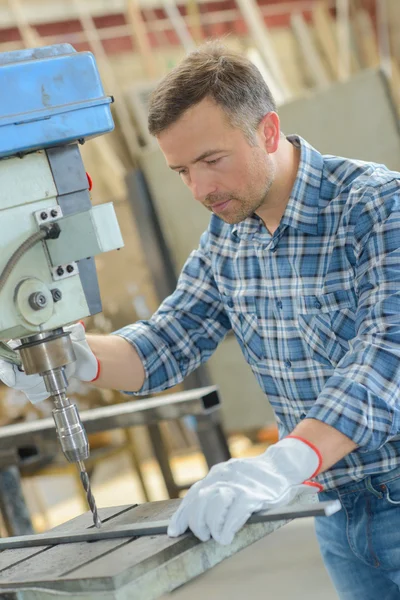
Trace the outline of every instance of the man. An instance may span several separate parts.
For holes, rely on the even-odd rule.
[[[342,600],[400,599],[400,456],[398,384],[400,376],[400,234],[399,175],[380,165],[322,155],[301,138],[282,135],[274,101],[256,66],[212,42],[186,57],[159,85],[150,101],[149,130],[156,137],[168,164],[211,213],[210,225],[183,268],[176,290],[148,321],[130,325],[109,336],[86,336],[81,324],[71,329],[78,360],[69,375],[87,381],[96,379],[96,385],[139,393],[156,392],[177,384],[211,355],[230,328],[235,333],[245,357],[275,411],[282,439],[259,457],[233,460],[212,468],[209,474],[190,489],[170,523],[169,534],[176,537],[189,528],[203,541],[211,537],[228,544],[253,511],[286,504],[301,492],[318,488],[322,500],[341,498],[344,509],[329,519],[318,519],[316,529],[325,563]],[[27,377],[2,362],[0,376],[6,384],[23,389],[34,402],[47,396],[39,376]]]

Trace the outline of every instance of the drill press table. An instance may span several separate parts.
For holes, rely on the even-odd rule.
[[[163,535],[84,542],[54,546],[46,546],[0,551],[0,597],[8,600],[55,600],[59,598],[79,600],[150,600],[158,598],[189,581],[235,553],[284,525],[286,520],[244,526],[230,546],[220,546],[212,540],[202,544],[191,533],[174,540]],[[113,529],[118,526],[152,522],[169,519],[177,506],[177,499],[132,506],[124,506],[99,509],[104,529]],[[50,533],[68,533],[79,532],[93,527],[91,513],[86,513],[54,529]],[[291,513],[303,514],[311,508],[300,504],[290,506]],[[321,504],[314,504],[312,510],[316,514],[322,513]],[[323,503],[331,506],[331,512],[338,510],[334,503]]]

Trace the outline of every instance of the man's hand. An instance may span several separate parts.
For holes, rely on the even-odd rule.
[[[283,506],[289,503],[300,494],[321,492],[321,487],[317,484],[307,481],[318,473],[321,465],[321,457],[317,449],[307,442],[290,436],[267,449],[265,453],[255,458],[233,459],[213,467],[205,478],[192,486],[171,520],[168,531],[170,537],[177,537],[189,529],[202,541],[207,541],[211,537],[221,544],[226,545],[232,542],[235,534],[246,522],[253,512]]]
[[[78,323],[71,326],[65,327],[64,331],[69,332],[76,357],[76,361],[66,367],[66,374],[68,381],[72,376],[82,381],[89,382],[97,378],[99,371],[99,364],[95,356],[91,350],[86,340],[85,329],[82,323]],[[41,402],[49,397],[49,393],[46,388],[43,378],[39,374],[31,375],[27,375],[15,365],[0,359],[0,379],[6,385],[20,391],[24,392],[28,399],[34,404]],[[14,342],[13,347],[18,346]]]

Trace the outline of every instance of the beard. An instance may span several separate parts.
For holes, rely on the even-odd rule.
[[[275,178],[275,167],[270,157],[267,154],[262,162],[256,161],[250,165],[248,179],[249,183],[243,193],[233,192],[228,192],[209,194],[206,198],[203,204],[209,211],[214,213],[213,206],[229,201],[230,203],[224,212],[216,212],[215,214],[225,222],[231,224],[237,224],[251,216],[267,201],[267,197]]]

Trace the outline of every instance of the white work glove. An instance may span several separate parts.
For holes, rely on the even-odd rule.
[[[255,458],[235,459],[213,466],[206,477],[192,486],[170,521],[167,535],[177,537],[189,529],[202,541],[207,541],[211,537],[221,544],[226,545],[231,543],[236,533],[246,522],[252,513],[286,505],[303,493],[314,494],[322,489],[320,485],[306,480],[314,477],[320,468],[322,461],[319,452],[306,442],[298,438],[289,436],[268,448],[263,454]]]
[[[99,364],[97,359],[91,350],[86,340],[85,329],[82,323],[79,322],[71,326],[65,327],[64,331],[69,332],[76,357],[76,361],[66,366],[66,376],[68,380],[73,377],[86,382],[94,381],[98,376],[99,372]],[[0,359],[0,380],[9,387],[24,392],[31,403],[36,404],[48,398],[49,394],[45,386],[43,378],[39,374],[31,375],[27,375],[15,365]],[[13,342],[9,345],[14,348],[20,344]]]

